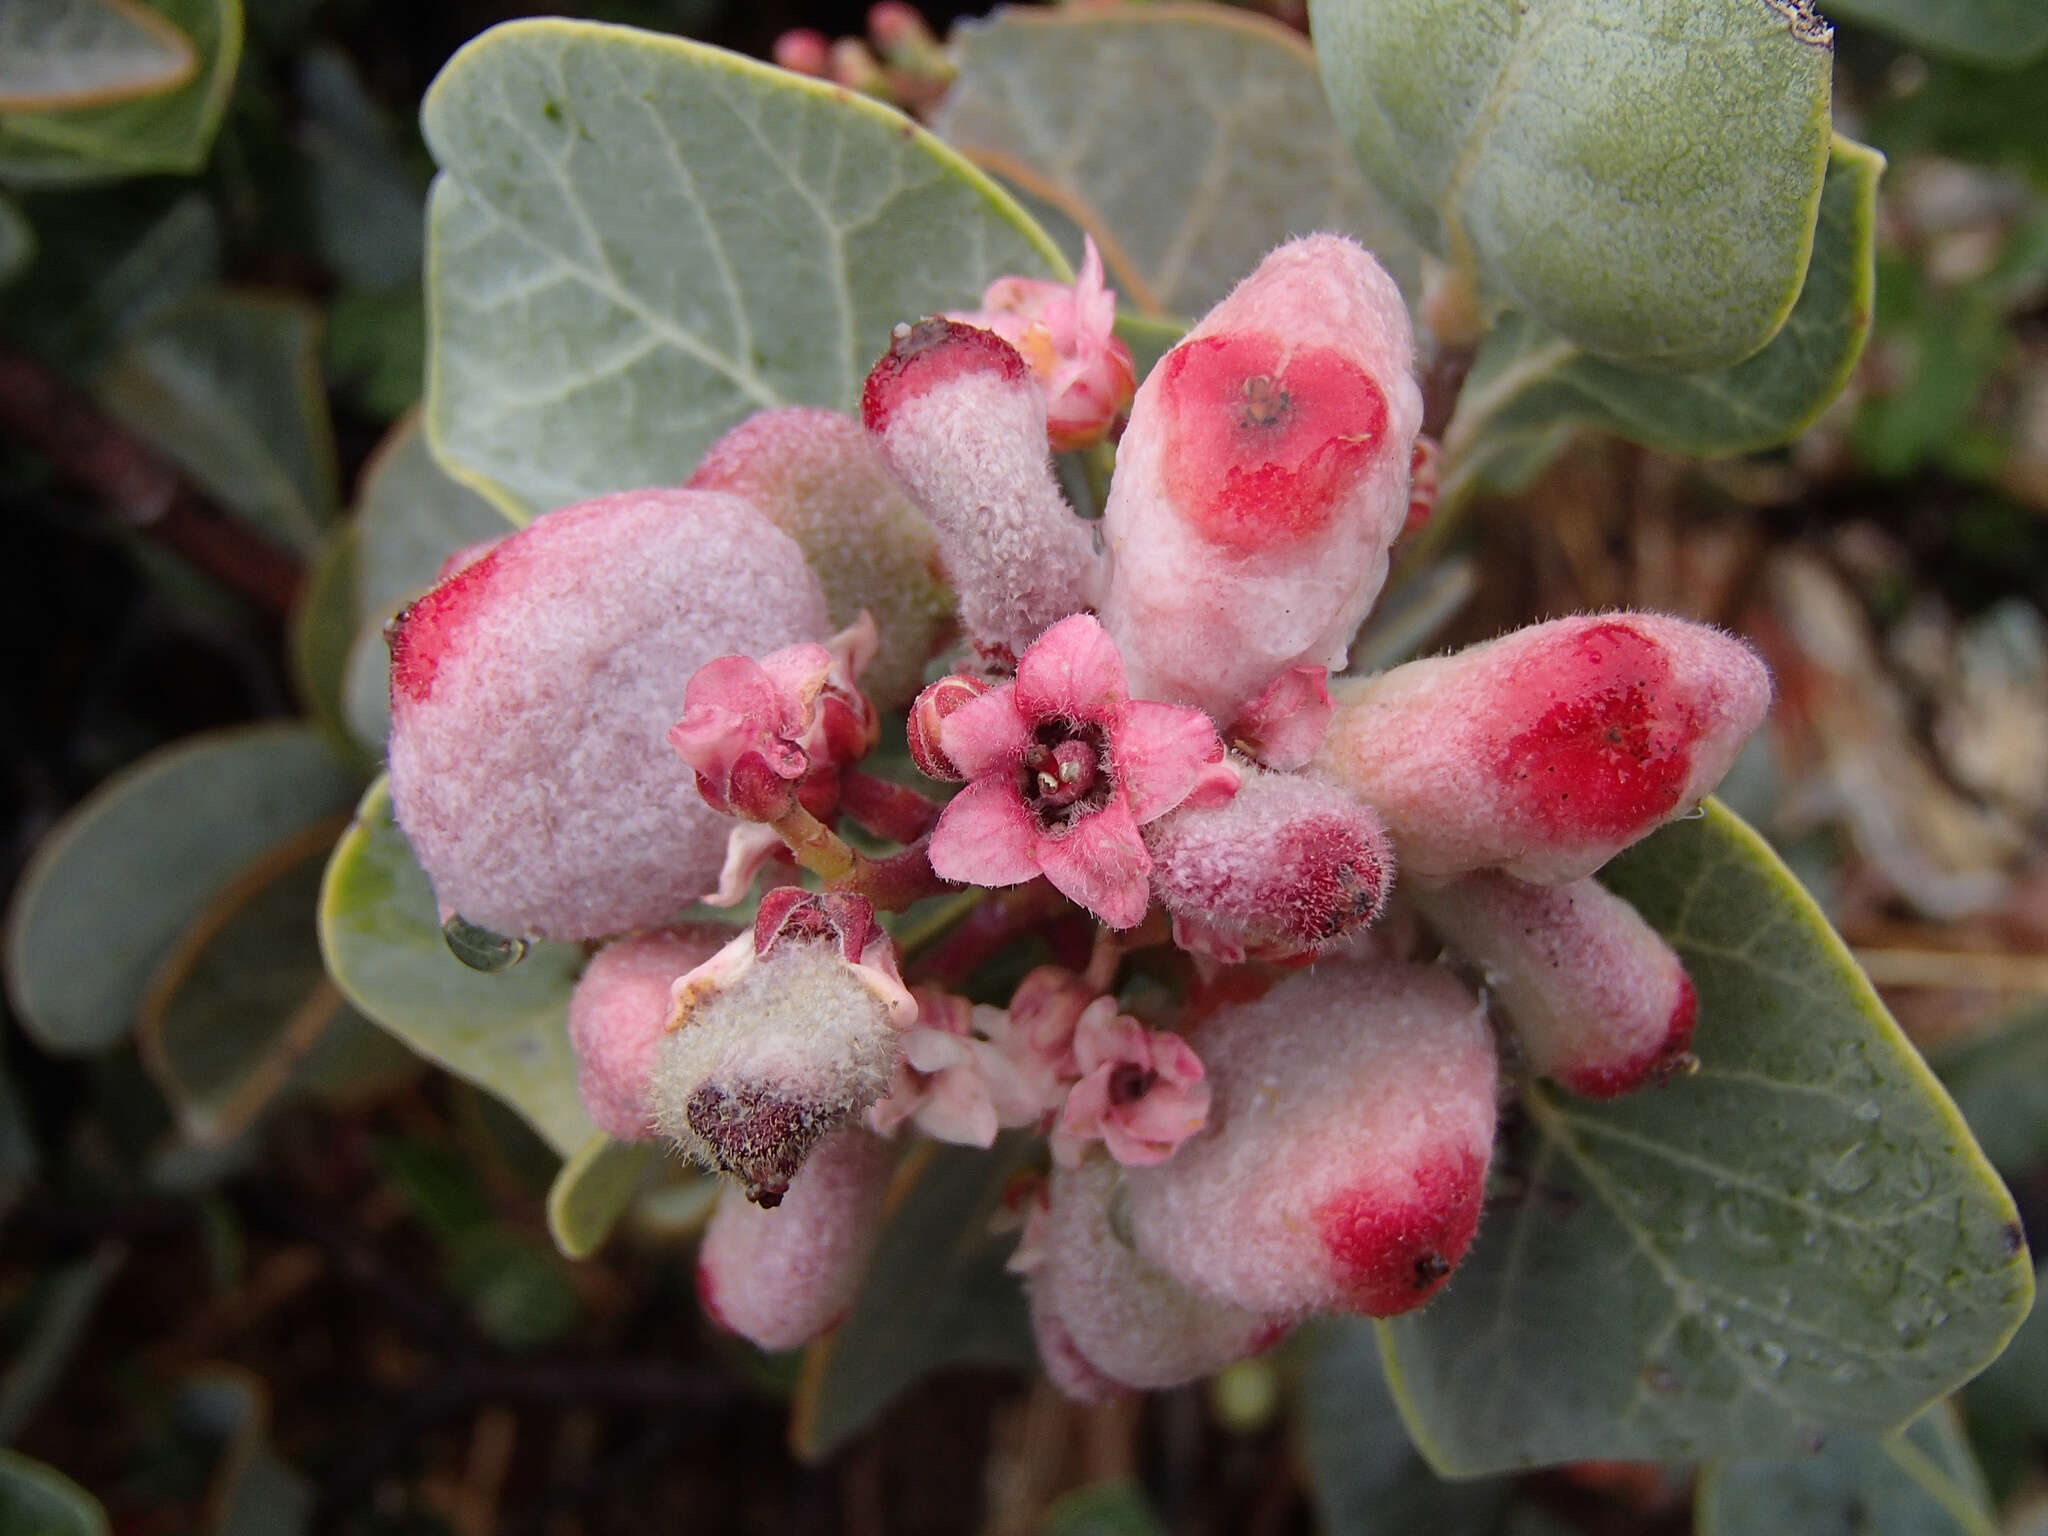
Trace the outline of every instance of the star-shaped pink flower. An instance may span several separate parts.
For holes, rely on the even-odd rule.
[[[1116,1013],[1114,998],[1104,997],[1084,1011],[1075,1032],[1076,1061],[1083,1074],[1070,1091],[1051,1140],[1056,1158],[1069,1167],[1078,1164],[1090,1140],[1101,1139],[1117,1162],[1129,1166],[1149,1166],[1166,1161],[1183,1142],[1207,1124],[1211,1093],[1202,1062],[1179,1035],[1146,1030],[1136,1018]]]
[[[1152,860],[1137,830],[1183,803],[1221,805],[1234,794],[1238,781],[1211,720],[1197,709],[1129,698],[1118,649],[1093,615],[1075,614],[1051,626],[1024,652],[1015,677],[943,718],[939,734],[944,755],[970,783],[942,813],[929,846],[932,869],[945,879],[991,887],[1019,884],[1042,874],[1060,891],[1117,929],[1136,926],[1149,906]]]

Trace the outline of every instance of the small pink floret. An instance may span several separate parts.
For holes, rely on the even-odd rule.
[[[1075,1034],[1075,1060],[1081,1075],[1069,1092],[1052,1140],[1055,1154],[1066,1165],[1077,1163],[1090,1142],[1100,1139],[1116,1161],[1128,1167],[1149,1166],[1168,1160],[1180,1145],[1207,1124],[1211,1094],[1200,1059],[1180,1037],[1163,1031],[1148,1031],[1137,1019],[1117,1013],[1114,999],[1105,996],[1082,1013]]]
[[[1137,829],[1184,802],[1222,803],[1237,786],[1212,723],[1194,709],[1129,699],[1117,650],[1094,617],[1077,613],[1050,627],[1021,658],[1016,679],[967,703],[939,723],[943,755],[971,782],[942,813],[929,846],[933,869],[943,878],[988,886],[1015,885],[1039,875],[1115,928],[1135,927],[1147,910],[1152,862]]]

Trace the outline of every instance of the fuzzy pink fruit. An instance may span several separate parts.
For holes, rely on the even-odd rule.
[[[594,938],[665,923],[717,881],[730,823],[702,803],[691,775],[664,740],[693,673],[720,654],[761,654],[826,634],[825,600],[797,545],[742,500],[704,491],[651,490],[616,494],[547,515],[495,545],[402,612],[392,631],[390,767],[393,807],[443,906],[490,930],[525,937]]]
[[[672,983],[710,958],[734,936],[729,928],[687,927],[642,934],[607,945],[592,960],[579,979],[570,1001],[569,1030],[578,1063],[578,1090],[584,1106],[600,1129],[618,1139],[630,1141],[656,1139],[648,1086],[670,1009]]]
[[[1589,1098],[1612,1098],[1686,1070],[1697,1011],[1697,996],[1679,958],[1630,904],[1590,878],[1552,887],[1531,884],[1484,871],[1440,886],[1415,881],[1408,889],[1413,901],[1454,949],[1483,968],[1490,988],[1510,1017],[1524,1056],[1534,1070]]]
[[[1138,1251],[1196,1292],[1257,1312],[1281,1315],[1340,1309],[1387,1317],[1420,1306],[1441,1286],[1470,1244],[1479,1220],[1494,1132],[1497,1071],[1493,1039],[1480,1004],[1452,975],[1434,966],[1330,964],[1283,982],[1257,1000],[1223,1008],[1191,1034],[1215,1088],[1210,1127],[1161,1166],[1126,1171],[1131,1231]]]
[[[797,1348],[836,1325],[851,1305],[879,1234],[892,1165],[890,1145],[865,1131],[853,1127],[825,1137],[792,1180],[781,1204],[769,1210],[749,1200],[737,1185],[725,1187],[698,1253],[697,1290],[707,1313],[715,1324],[771,1352]]]
[[[1436,879],[1494,866],[1522,879],[1553,885],[1582,878],[1661,824],[1693,808],[1720,781],[1770,705],[1768,671],[1747,644],[1715,628],[1664,615],[1615,613],[1553,620],[1446,657],[1411,662],[1373,678],[1338,683],[1338,711],[1316,766],[1384,818],[1406,869]]]
[[[858,1117],[885,1095],[902,1056],[901,1035],[916,1020],[916,1005],[898,976],[892,941],[875,925],[871,906],[857,896],[818,895],[783,887],[764,896],[754,927],[672,984],[671,1005],[648,1091],[656,1129],[705,1167],[734,1175],[752,1201],[774,1207],[822,1138]]]
[[[1389,547],[1408,517],[1411,447],[1423,414],[1408,316],[1397,287],[1365,250],[1339,235],[1316,235],[1282,245],[1191,331],[1141,385],[1125,432],[1103,524],[1111,562],[1102,619],[1125,652],[1137,695],[1195,704],[1227,726],[1280,675],[1301,665],[1341,668],[1349,642],[1385,578]]]
[[[1051,624],[1092,604],[1098,564],[1090,531],[1073,513],[1058,488],[1048,457],[1044,396],[1019,352],[991,331],[941,318],[898,327],[889,352],[876,363],[865,384],[861,411],[888,464],[933,525],[971,637],[985,652],[1014,660]]]
[[[1218,809],[1184,808],[1153,824],[1145,835],[1154,860],[1154,888],[1175,920],[1177,941],[1183,946],[1231,964],[1251,956],[1279,960],[1314,953],[1329,943],[1370,926],[1382,912],[1394,879],[1393,851],[1377,818],[1338,787],[1301,774],[1248,773],[1235,798]]]
[[[1055,1169],[1043,1234],[1043,1262],[1029,1280],[1033,1312],[1050,1312],[1055,1345],[1062,1336],[1099,1377],[1134,1388],[1156,1390],[1184,1384],[1269,1348],[1287,1331],[1289,1320],[1200,1297],[1139,1255],[1118,1235],[1113,1214],[1119,1171],[1116,1163],[1097,1157],[1075,1168]],[[1048,1322],[1038,1324],[1041,1340],[1051,1328]]]
[[[939,647],[952,620],[953,598],[938,574],[938,550],[933,531],[889,470],[860,422],[840,412],[804,406],[757,412],[714,443],[689,482],[690,487],[726,492],[744,498],[794,539],[821,580],[833,625],[850,626],[864,609],[884,622],[877,655],[861,676],[862,687],[883,710],[900,708],[917,693],[926,663]]]

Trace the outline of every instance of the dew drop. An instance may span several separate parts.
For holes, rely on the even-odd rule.
[[[1816,1153],[1813,1160],[1814,1172],[1828,1190],[1838,1194],[1854,1194],[1868,1187],[1877,1175],[1877,1162],[1867,1143],[1858,1141],[1837,1154]]]
[[[1864,1101],[1856,1106],[1852,1112],[1857,1120],[1872,1125],[1881,1118],[1882,1111],[1880,1105],[1874,1101]]]
[[[503,935],[470,922],[458,915],[450,915],[442,924],[444,943],[456,959],[469,968],[484,973],[499,973],[511,969],[525,957],[530,947],[526,940]]]
[[[1789,1360],[1789,1352],[1780,1342],[1766,1339],[1759,1342],[1756,1347],[1756,1355],[1769,1373],[1776,1375],[1782,1372]]]

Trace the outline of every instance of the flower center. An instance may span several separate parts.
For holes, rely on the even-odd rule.
[[[1105,734],[1098,725],[1058,719],[1041,723],[1022,755],[1020,792],[1043,827],[1064,827],[1106,804],[1113,784]]]
[[[1112,1106],[1123,1107],[1143,1097],[1156,1081],[1158,1074],[1145,1070],[1134,1063],[1126,1062],[1113,1069],[1108,1084],[1108,1097]]]

